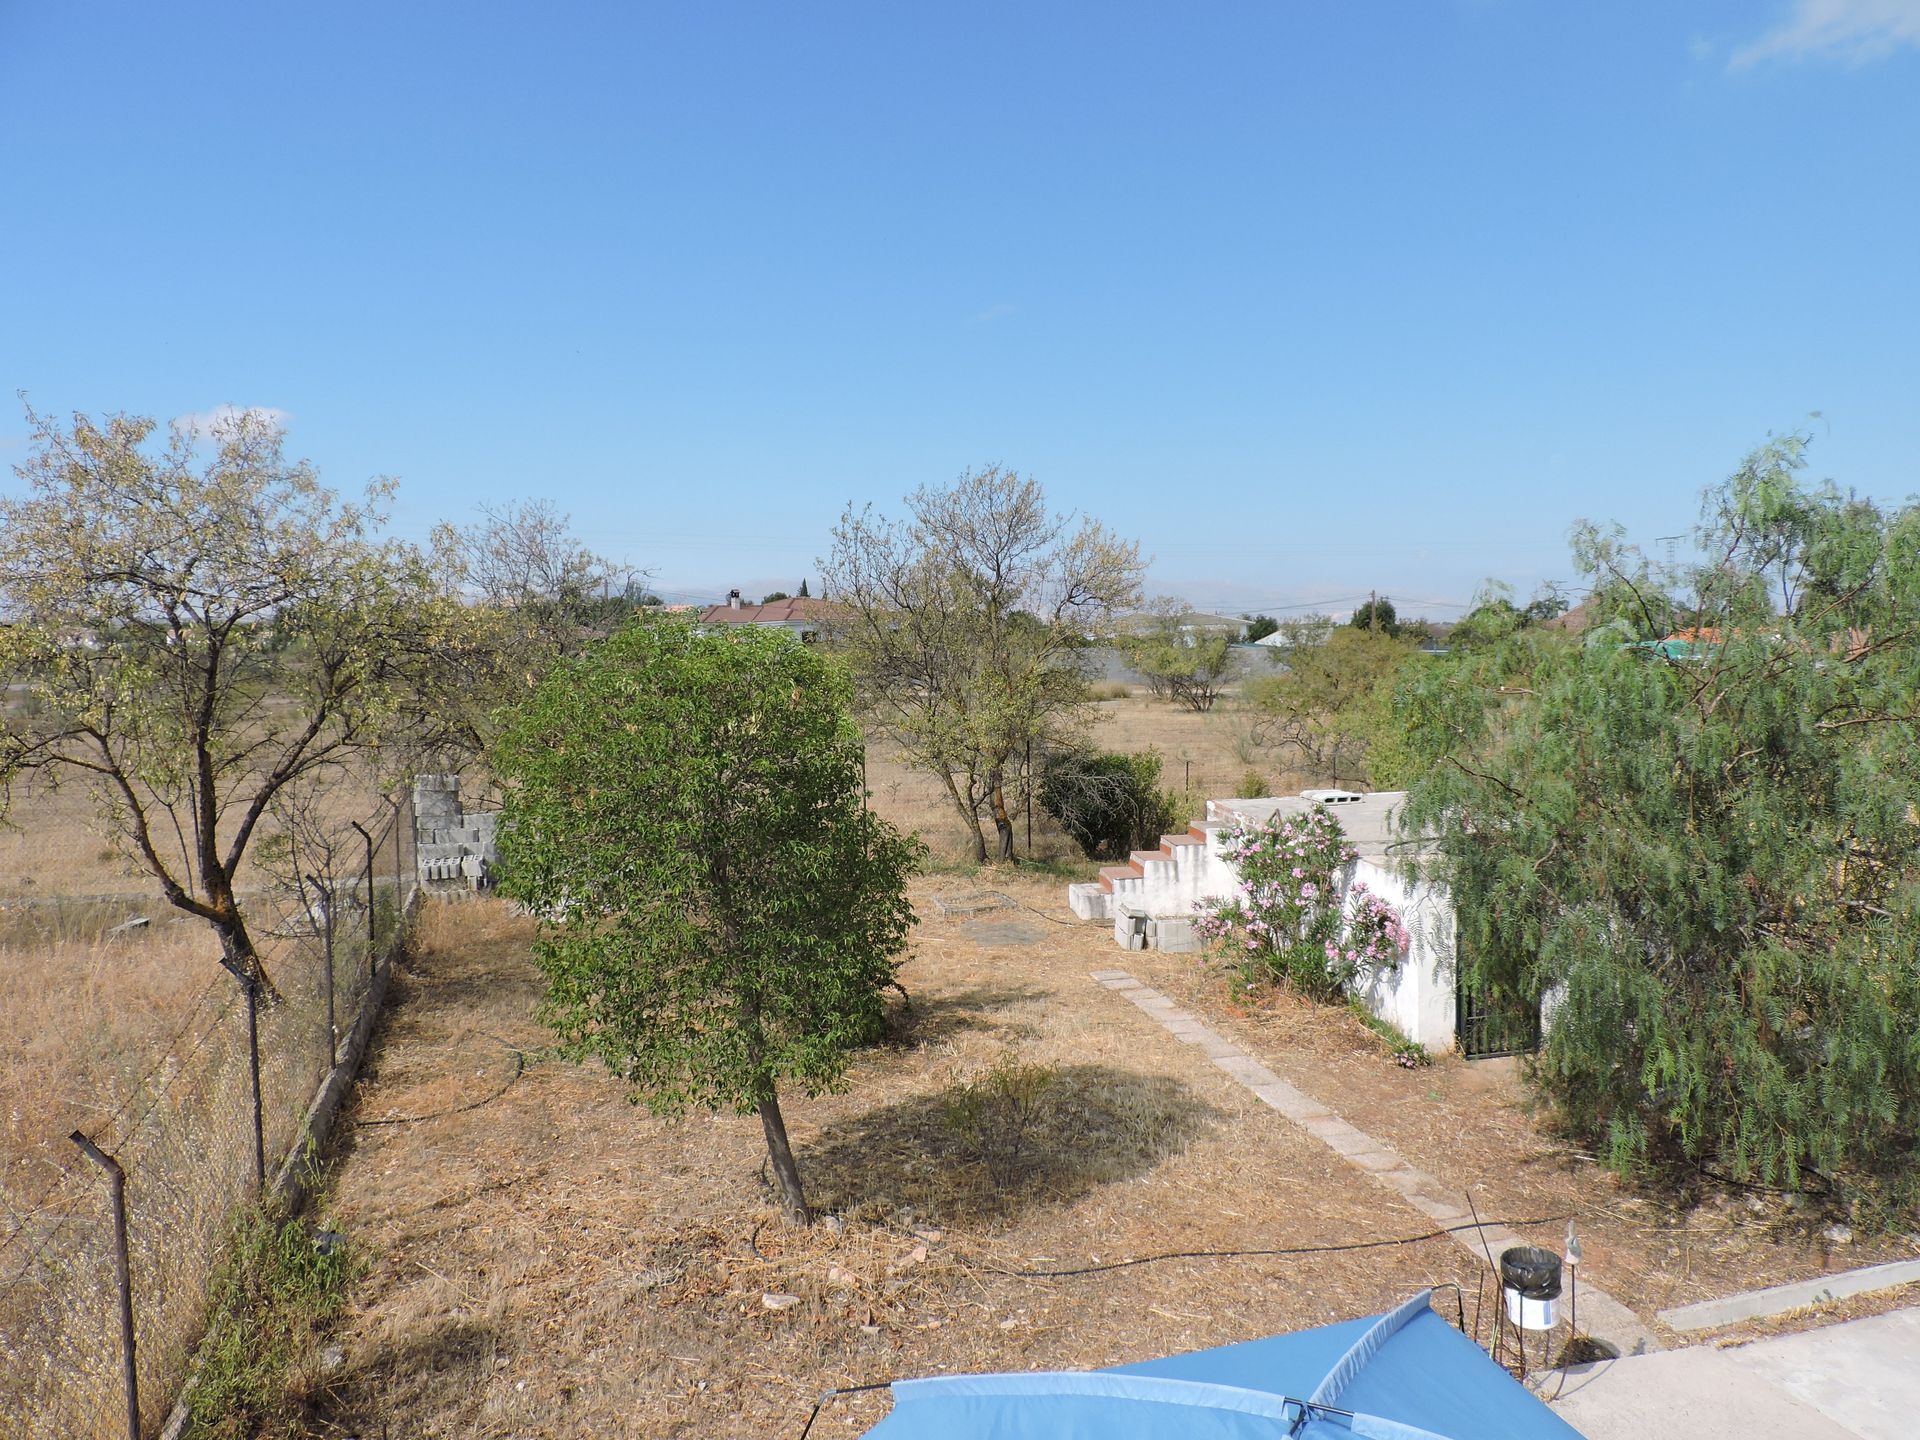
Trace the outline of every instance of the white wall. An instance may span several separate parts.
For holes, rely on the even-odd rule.
[[[1456,1041],[1454,910],[1443,886],[1409,881],[1400,866],[1381,851],[1362,853],[1343,880],[1343,909],[1356,878],[1399,911],[1410,935],[1408,951],[1397,968],[1376,978],[1356,993],[1371,1011],[1411,1039],[1436,1053],[1453,1049]],[[1227,898],[1239,892],[1238,869],[1220,853],[1221,839],[1231,822],[1236,802],[1209,802],[1205,846],[1177,847],[1174,857],[1142,861],[1142,876],[1117,883],[1113,887],[1115,939],[1125,946],[1123,907],[1152,916],[1189,916],[1204,899]]]
[[[1412,1040],[1437,1053],[1454,1048],[1457,1023],[1452,906],[1443,886],[1410,883],[1396,868],[1362,856],[1354,864],[1347,895],[1351,897],[1351,880],[1363,880],[1372,892],[1397,908],[1409,933],[1409,948],[1397,969],[1379,975],[1355,993],[1372,1012]]]

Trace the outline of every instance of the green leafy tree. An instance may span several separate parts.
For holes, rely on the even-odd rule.
[[[1256,643],[1276,633],[1280,628],[1278,620],[1271,616],[1261,614],[1241,617],[1248,621],[1243,637],[1244,643]]]
[[[772,604],[792,598],[788,592],[777,590],[764,596],[761,604]]]
[[[976,860],[989,857],[981,812],[991,815],[998,859],[1013,858],[1015,814],[1030,754],[1076,746],[1093,704],[1084,664],[1089,645],[1112,631],[1114,614],[1139,600],[1141,565],[1137,545],[1119,540],[1098,522],[1050,513],[1038,483],[996,466],[965,474],[950,487],[923,487],[908,498],[908,518],[895,522],[850,507],[834,530],[831,557],[820,565],[833,605],[824,620],[826,635],[853,671],[869,723],[896,746],[907,763],[939,779],[970,836]]]
[[[598,1058],[659,1114],[698,1108],[758,1113],[787,1215],[804,1223],[809,1213],[778,1100],[779,1083],[791,1080],[813,1096],[838,1086],[855,1048],[872,1039],[914,916],[905,889],[918,847],[864,806],[861,734],[850,718],[851,688],[839,666],[782,632],[747,626],[702,636],[691,627],[640,620],[580,657],[567,660],[507,717],[492,754],[507,791],[501,834],[502,889],[542,917],[536,957],[549,985],[543,1012],[571,1056]]]
[[[1575,557],[1611,599],[1614,619],[1575,642],[1532,626],[1420,676],[1404,706],[1429,767],[1406,804],[1406,822],[1437,837],[1433,871],[1455,895],[1464,979],[1496,1002],[1555,1003],[1535,1078],[1572,1127],[1597,1137],[1616,1167],[1685,1163],[1772,1185],[1828,1184],[1878,1206],[1911,1203],[1920,1166],[1920,507],[1886,510],[1835,488],[1801,483],[1802,438],[1766,445],[1708,497],[1698,542],[1707,562],[1685,573],[1650,564],[1615,534],[1582,526]],[[1717,637],[1711,647],[1673,658],[1636,642],[1666,595],[1689,591],[1692,623]]]
[[[1172,798],[1158,786],[1163,762],[1156,752],[1115,753],[1111,752],[1069,751],[1050,756],[1042,771],[1038,798],[1043,808],[1091,859],[1122,859],[1132,850],[1157,845],[1159,837],[1178,821]]]
[[[1391,601],[1385,597],[1375,597],[1360,605],[1353,613],[1348,623],[1352,628],[1394,636],[1399,633],[1397,612]]]
[[[1217,702],[1232,664],[1231,637],[1222,632],[1195,632],[1185,625],[1190,612],[1184,601],[1162,598],[1153,602],[1136,632],[1117,635],[1115,645],[1128,666],[1147,681],[1155,696],[1163,696],[1196,713],[1206,713]]]
[[[1282,654],[1285,671],[1250,682],[1247,696],[1259,715],[1255,737],[1262,743],[1292,754],[1315,778],[1337,785],[1369,778],[1369,755],[1394,728],[1390,698],[1401,667],[1413,653],[1410,643],[1377,630],[1332,625],[1323,617],[1310,616],[1281,625],[1291,641]]]
[[[287,459],[281,427],[257,411],[234,414],[203,437],[179,428],[158,444],[152,419],[117,415],[99,423],[77,414],[68,427],[29,412],[36,447],[17,472],[30,488],[0,507],[0,680],[15,693],[0,717],[0,794],[24,776],[87,787],[116,846],[155,880],[169,904],[210,926],[228,963],[269,987],[236,878],[276,809],[309,806],[313,792],[373,766],[382,748],[435,723],[420,688],[441,653],[462,634],[461,615],[440,598],[422,555],[377,535],[389,486],[374,484],[361,503],[342,503],[305,463]]]
[[[1553,587],[1545,587],[1525,606],[1514,605],[1512,587],[1490,579],[1475,593],[1473,607],[1451,629],[1446,640],[1450,649],[1485,649],[1499,645],[1519,631],[1552,620],[1567,612],[1567,600]],[[1671,608],[1663,612],[1652,608],[1640,617],[1649,628],[1657,623],[1671,624]],[[1641,602],[1650,604],[1653,598],[1650,592],[1641,596]],[[1606,613],[1618,613],[1617,605]]]

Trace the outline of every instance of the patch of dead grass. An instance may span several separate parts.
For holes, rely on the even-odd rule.
[[[61,1173],[74,1167],[75,1152],[66,1135],[76,1127],[90,1129],[125,1105],[148,1064],[192,1010],[209,985],[209,936],[198,922],[168,920],[123,939],[62,939],[39,945],[0,947],[0,969],[6,996],[0,1012],[0,1238],[6,1233],[5,1213],[33,1206]]]

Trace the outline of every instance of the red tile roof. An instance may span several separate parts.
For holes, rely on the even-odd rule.
[[[742,605],[736,609],[724,603],[707,608],[700,617],[701,623],[768,624],[821,623],[829,608],[826,602],[817,598],[799,597],[760,605]]]

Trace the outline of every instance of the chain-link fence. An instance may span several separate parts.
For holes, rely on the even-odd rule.
[[[218,970],[123,1104],[85,1136],[107,1165],[89,1159],[76,1140],[70,1162],[42,1202],[0,1238],[0,1434],[11,1440],[76,1440],[129,1434],[112,1163],[124,1174],[126,1268],[132,1305],[140,1434],[154,1434],[180,1387],[203,1326],[206,1292],[235,1215],[305,1143],[307,1111],[366,1008],[380,969],[391,957],[417,889],[411,806],[403,803],[358,832],[338,877],[308,876],[302,892],[251,918],[270,988],[250,996],[251,985]]]

